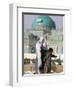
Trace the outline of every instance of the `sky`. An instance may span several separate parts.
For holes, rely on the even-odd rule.
[[[24,29],[31,29],[32,27],[32,20],[33,20],[40,15],[36,15],[24,14]],[[56,24],[56,29],[61,28],[63,28],[63,16],[58,15],[54,15],[53,17],[53,15],[49,15],[53,20]]]

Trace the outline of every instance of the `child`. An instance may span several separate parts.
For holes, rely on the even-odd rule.
[[[50,73],[51,71],[51,57],[58,57],[52,54],[53,53],[53,49],[51,48],[50,47],[45,58],[44,59],[45,63],[44,68],[44,73]]]

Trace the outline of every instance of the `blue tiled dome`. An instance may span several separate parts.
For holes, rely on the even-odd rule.
[[[34,27],[34,28],[39,25],[42,25],[46,27],[49,27],[50,29],[54,28],[55,30],[56,26],[55,23],[52,19],[52,18],[47,15],[41,15],[39,16],[32,21],[32,27]]]

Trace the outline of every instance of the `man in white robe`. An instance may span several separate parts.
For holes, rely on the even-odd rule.
[[[41,46],[44,41],[44,38],[42,37],[41,36],[38,42],[37,40],[36,46],[36,50],[37,62],[37,73],[40,73],[40,70],[39,69],[42,63],[41,60]]]

